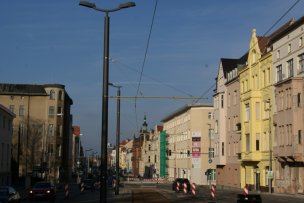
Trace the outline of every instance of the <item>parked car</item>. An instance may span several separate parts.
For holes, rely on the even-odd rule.
[[[262,200],[260,195],[258,194],[250,194],[246,195],[242,194],[238,194],[237,197],[237,203],[246,203],[250,202],[251,203],[262,203]]]
[[[56,197],[56,189],[54,185],[49,182],[37,182],[28,193],[29,197],[30,200],[37,199],[43,199],[54,200]]]
[[[20,203],[21,200],[19,192],[16,191],[13,187],[9,186],[0,186],[0,202],[3,203]]]
[[[173,182],[172,186],[172,190],[177,191],[175,192],[182,191],[183,191],[184,187],[184,183],[188,184],[187,185],[187,191],[189,192],[191,189],[190,185],[190,181],[186,178],[176,178]],[[177,182],[179,182],[179,190],[177,190]]]
[[[93,190],[94,188],[94,183],[93,179],[84,179],[83,182],[85,191],[86,190]]]

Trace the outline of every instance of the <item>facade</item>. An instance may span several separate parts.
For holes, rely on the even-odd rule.
[[[73,131],[72,136],[73,134],[72,147],[72,164],[73,168],[72,169],[73,173],[77,174],[78,177],[81,169],[83,156],[83,155],[81,143],[81,135],[82,135],[80,130],[80,126],[74,126],[72,127]]]
[[[275,83],[275,112],[274,121],[275,125],[274,150],[274,158],[275,170],[274,176],[276,184],[275,192],[279,193],[298,194],[296,193],[304,194],[304,140],[303,136],[304,128],[303,124],[304,122],[304,104],[303,100],[304,90],[304,47],[303,43],[304,33],[304,17],[303,17],[297,21],[292,21],[290,27],[283,33],[272,40],[273,46],[273,76]]]
[[[130,171],[130,155],[128,156],[131,150],[133,145],[133,141],[131,140],[124,140],[120,143],[119,150],[119,164],[120,168],[124,174],[128,174],[128,171]]]
[[[144,162],[145,168],[143,177],[146,178],[155,178],[159,177],[160,167],[160,141],[159,137],[162,130],[162,126],[157,125],[159,126],[155,126],[154,130],[151,130],[146,140],[144,140],[143,145],[143,149],[144,154],[142,155]]]
[[[11,147],[13,132],[13,119],[15,118],[15,114],[13,113],[8,109],[7,108],[0,104],[0,185],[11,185],[12,174],[11,171]]]
[[[13,124],[12,149],[12,158],[15,164],[12,171],[14,177],[23,177],[30,174],[33,176],[42,176],[54,182],[60,180],[68,179],[71,177],[72,161],[71,151],[72,129],[72,118],[70,112],[70,106],[74,103],[65,90],[64,85],[56,84],[41,85],[15,84],[0,84],[0,100],[2,104],[12,112],[16,114],[16,118]]]
[[[211,137],[210,130],[214,127],[214,122],[212,114],[213,110],[213,106],[209,104],[197,104],[193,105],[188,105],[180,109],[162,120],[163,124],[163,130],[166,134],[167,149],[167,175],[168,179],[172,180],[176,178],[187,178],[193,182],[200,185],[207,185],[215,182],[215,166],[213,163],[213,156],[209,158],[209,149],[213,148],[213,137]],[[209,176],[207,173],[208,169],[212,171]]]
[[[217,79],[217,87],[215,91],[214,99],[216,127],[215,160],[217,176],[217,185],[223,187],[240,187],[240,162],[239,158],[240,150],[240,103],[239,101],[240,95],[239,91],[240,87],[238,73],[239,68],[245,64],[247,59],[247,53],[239,59],[221,59],[221,61]]]
[[[247,55],[246,53],[244,56],[239,59],[233,59],[221,58],[218,73],[216,80],[216,87],[214,97],[214,113],[215,125],[214,134],[215,156],[214,160],[216,165],[217,181],[217,185],[231,187],[240,187],[240,163],[238,159],[238,155],[240,152],[240,132],[238,128],[240,119],[239,90],[238,70],[241,65],[245,64]]]
[[[247,64],[244,68],[240,70],[240,103],[241,125],[241,187],[248,185],[252,189],[264,191],[267,191],[270,183],[268,176],[272,170],[272,166],[270,162],[272,159],[270,151],[271,151],[271,144],[273,140],[272,132],[271,117],[273,109],[271,107],[273,102],[272,69],[272,52],[266,49],[269,39],[268,37],[256,37],[256,29],[253,29],[248,56]]]

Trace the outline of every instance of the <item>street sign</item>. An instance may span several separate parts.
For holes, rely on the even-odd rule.
[[[273,179],[273,171],[268,171],[268,175],[267,173],[268,176],[268,179]]]
[[[212,163],[212,159],[209,159],[208,163],[209,162],[210,165]]]

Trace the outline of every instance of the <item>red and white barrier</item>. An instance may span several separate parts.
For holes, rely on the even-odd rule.
[[[211,191],[210,189],[212,199],[216,198],[215,197],[215,188],[213,184],[211,186]]]
[[[66,183],[64,188],[65,194],[65,198],[68,198],[69,194],[69,185],[67,184]]]
[[[82,194],[84,191],[84,183],[82,181],[80,191]]]
[[[177,182],[176,186],[176,190],[178,193],[180,185],[180,184],[181,183]]]
[[[183,186],[183,190],[184,194],[187,194],[187,183],[184,183]]]
[[[249,193],[249,192],[247,184],[246,184],[243,191],[243,193],[246,197]]]
[[[192,183],[191,186],[191,191],[193,196],[196,196],[196,187],[195,183]]]

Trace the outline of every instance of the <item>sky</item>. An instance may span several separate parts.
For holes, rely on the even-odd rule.
[[[148,128],[153,129],[155,125],[160,124],[162,119],[184,106],[193,102],[198,97],[202,98],[198,103],[212,103],[212,99],[220,58],[239,58],[248,51],[252,30],[256,29],[259,36],[267,35],[292,18],[298,19],[304,15],[304,0],[300,0],[292,9],[288,11],[298,0],[257,0],[253,1],[235,0],[134,0],[136,7],[129,8],[110,13],[110,45],[109,82],[121,86],[121,96],[131,97],[121,99],[121,119],[120,123],[121,139],[132,139],[134,135],[138,136],[145,114],[147,118]],[[71,112],[73,116],[73,125],[80,125],[82,135],[81,139],[84,148],[100,153],[102,102],[104,27],[104,13],[85,7],[79,6],[79,1],[71,0],[66,1],[58,0],[2,0],[0,8],[0,83],[29,84],[63,84],[73,101]],[[109,118],[108,141],[115,145],[116,131],[116,100],[117,88],[109,87]],[[116,0],[96,0],[90,2],[95,3],[97,7],[111,9],[128,1]],[[169,99],[170,97],[185,98],[187,99]],[[152,96],[163,98],[142,98]],[[135,96],[143,97],[135,100]]]

